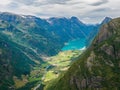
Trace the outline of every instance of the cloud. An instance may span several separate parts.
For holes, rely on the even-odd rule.
[[[46,0],[46,2],[48,2],[50,4],[68,4],[66,3],[72,0]]]
[[[12,2],[12,0],[0,0],[0,5],[6,5]]]
[[[56,4],[68,4],[66,3],[72,0],[13,0],[14,2],[21,3],[22,4],[32,6],[30,5],[34,6],[38,6],[36,7],[44,5],[48,5],[53,4],[51,5]]]
[[[33,15],[44,18],[53,17],[68,17],[75,16],[79,17],[79,19],[85,22],[90,23],[95,23],[100,21],[106,16],[114,17],[118,17],[120,14],[120,4],[119,6],[120,0],[0,0],[0,11],[5,12],[10,12],[18,14]]]
[[[20,4],[29,5],[33,5],[37,3],[37,0],[14,0],[12,1]]]
[[[108,3],[108,0],[99,0],[97,1],[90,4],[90,5],[94,6],[98,6],[103,4]]]
[[[95,9],[91,11],[91,13],[94,12],[92,13],[98,12],[96,13],[103,12],[110,11],[112,9],[108,8],[97,8],[99,9]]]
[[[6,6],[6,7],[13,10],[14,9],[21,7],[20,6],[18,3],[12,2],[10,3]]]

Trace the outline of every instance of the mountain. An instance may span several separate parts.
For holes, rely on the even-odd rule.
[[[79,38],[84,38],[88,39],[90,35],[90,33],[95,32],[98,30],[98,25],[87,25],[81,22],[77,17],[65,18],[54,18],[54,17],[47,20],[39,18],[34,16],[26,15],[19,15],[6,12],[2,12],[4,13],[0,13],[0,20],[4,21],[10,24],[12,26],[10,27],[9,28],[13,31],[11,31],[12,35],[8,35],[12,40],[13,41],[20,44],[21,45],[31,49],[38,54],[48,56],[54,55],[59,52],[64,45],[64,43],[65,43],[71,40]],[[8,27],[4,27],[2,31],[5,31],[6,28],[8,28]],[[16,30],[12,30],[14,27]],[[7,30],[8,33],[10,31],[8,30]],[[4,34],[6,34],[5,32]]]
[[[25,50],[21,51],[20,48],[26,49],[25,48],[20,46],[17,44],[12,42],[5,36],[0,33],[0,89],[3,90],[7,90],[11,88],[11,89],[15,88],[13,86],[14,82],[13,81],[13,76],[16,76],[20,78],[22,74],[26,75],[31,73],[30,72],[35,64],[32,60],[25,55],[23,51]]]
[[[53,51],[53,47],[50,47],[54,45],[54,43],[50,41],[55,41],[56,39],[56,37],[54,37],[50,34],[52,33],[47,31],[49,30],[44,29],[46,28],[48,23],[46,21],[36,17],[32,16],[27,16],[19,15],[8,13],[3,13],[0,15],[0,19],[9,23],[10,24],[20,32],[13,32],[15,31],[11,32],[14,35],[10,36],[9,36],[13,41],[22,45],[33,50],[33,51],[37,53],[51,55],[56,53],[57,51],[55,48]],[[60,47],[58,46],[57,46],[58,44],[55,47]],[[58,42],[59,44],[59,39]],[[49,41],[51,42],[48,42]]]
[[[101,23],[102,25],[107,23],[113,19],[109,17],[105,17],[105,18]]]
[[[49,83],[48,86],[46,86],[45,90],[99,90],[97,89],[104,90],[119,90],[120,88],[120,49],[120,18],[118,18],[111,20],[109,23],[102,26],[101,29],[96,37],[93,42],[91,46],[80,56],[78,60],[74,62],[66,73],[61,75],[62,76],[52,82]]]

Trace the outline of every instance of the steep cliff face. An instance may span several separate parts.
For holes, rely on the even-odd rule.
[[[47,86],[46,87],[45,89],[50,90],[84,90],[88,89],[93,90],[101,89],[102,90],[119,90],[120,88],[120,50],[120,18],[119,18],[111,20],[108,24],[106,24],[104,25],[90,47],[86,51],[83,55],[80,56],[79,60],[75,62],[63,76]]]

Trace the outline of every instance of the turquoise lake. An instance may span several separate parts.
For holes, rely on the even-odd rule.
[[[80,39],[78,39],[70,41],[67,43],[65,45],[62,49],[62,51],[71,50],[79,50],[86,47],[86,39],[84,38]]]

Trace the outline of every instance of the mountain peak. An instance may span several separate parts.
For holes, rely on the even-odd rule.
[[[77,17],[73,16],[69,19],[74,20],[79,20]]]
[[[103,24],[107,23],[113,19],[109,17],[105,17],[102,22],[101,24]]]
[[[77,22],[82,25],[86,25],[76,17],[74,16],[73,16],[69,19],[73,22]]]

